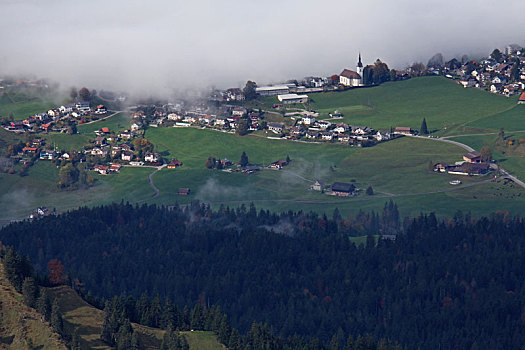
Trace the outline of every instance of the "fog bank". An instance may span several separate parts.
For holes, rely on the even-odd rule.
[[[343,68],[354,68],[359,51],[366,65],[379,57],[393,68],[404,68],[416,60],[425,63],[435,52],[441,52],[448,59],[465,54],[486,56],[492,49],[514,43],[525,45],[525,22],[521,19],[525,11],[525,2],[521,0],[498,1],[478,0],[429,2],[420,0],[374,1],[335,0],[331,1],[294,0],[254,2],[234,0],[221,2],[208,0],[180,1],[95,0],[87,2],[59,0],[33,1],[1,0],[0,5],[0,74],[29,73],[57,80],[63,84],[155,93],[174,89],[241,86],[250,78],[259,84],[311,75],[326,76],[339,73]]]

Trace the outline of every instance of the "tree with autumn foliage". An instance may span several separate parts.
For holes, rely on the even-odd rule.
[[[57,285],[62,284],[65,280],[63,272],[64,272],[64,268],[62,262],[57,259],[53,259],[48,262],[48,266],[47,266],[49,273],[49,282],[53,285]]]

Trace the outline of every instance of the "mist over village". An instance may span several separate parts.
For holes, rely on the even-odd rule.
[[[11,349],[357,350],[444,349],[525,349],[525,292],[522,248],[525,244],[525,67],[525,2],[519,1],[350,1],[272,0],[262,3],[239,1],[68,1],[4,0],[0,4],[0,348]]]

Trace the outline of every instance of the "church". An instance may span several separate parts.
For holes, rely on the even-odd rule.
[[[356,68],[356,72],[348,69],[344,69],[342,73],[339,76],[339,83],[342,85],[352,87],[363,86],[363,81],[362,77],[363,69],[363,65],[361,59],[360,53],[358,61]]]

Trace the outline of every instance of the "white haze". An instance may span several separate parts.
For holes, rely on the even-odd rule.
[[[241,86],[250,78],[261,84],[311,75],[326,76],[338,73],[344,68],[354,68],[360,50],[366,65],[379,57],[393,68],[404,68],[416,60],[425,63],[434,53],[441,52],[447,58],[464,55],[487,55],[494,48],[513,43],[525,45],[524,0],[495,1],[491,0],[438,1],[410,0],[378,0],[370,2],[363,0],[269,0],[265,1],[233,0],[220,1],[208,0],[178,1],[94,0],[90,1],[62,0],[0,0],[0,74],[32,74],[57,80],[66,85],[121,89],[129,91],[156,93],[178,89]]]

